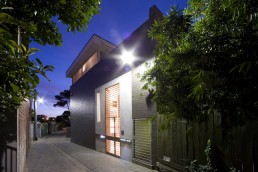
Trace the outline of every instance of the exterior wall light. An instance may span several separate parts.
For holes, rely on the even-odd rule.
[[[133,51],[131,51],[123,50],[122,55],[120,57],[123,62],[123,64],[132,64],[132,62],[137,58],[133,55]]]
[[[102,139],[105,139],[105,136],[104,135],[100,135],[101,140]]]
[[[120,138],[120,141],[126,142],[126,139]]]
[[[122,138],[120,138],[120,141],[125,142],[131,143],[131,140]]]

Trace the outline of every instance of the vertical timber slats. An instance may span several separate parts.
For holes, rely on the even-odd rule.
[[[208,139],[211,139],[212,143],[215,147],[212,147],[216,153],[216,159],[218,167],[221,171],[227,171],[231,165],[241,172],[250,171],[258,171],[258,121],[254,121],[242,126],[232,128],[225,133],[221,127],[221,116],[217,113],[209,115],[209,121],[205,122],[187,122],[179,119],[172,121],[167,129],[163,129],[161,127],[164,123],[164,116],[158,114],[157,123],[157,145],[158,143],[157,152],[157,162],[158,162],[171,168],[181,171],[185,171],[185,167],[190,164],[190,161],[197,160],[202,164],[206,164],[206,156],[204,152],[206,148]]]
[[[134,134],[133,155],[133,159],[138,162],[140,162],[144,164],[151,165],[151,124],[149,120],[147,119],[134,119],[134,123],[133,121],[134,127]]]
[[[116,84],[106,89],[105,94],[106,92],[105,101],[105,105],[106,125],[106,135],[111,137],[112,138],[120,138],[120,95],[119,97],[120,88],[119,84]],[[106,152],[117,156],[120,156],[120,142],[114,140],[106,139]]]

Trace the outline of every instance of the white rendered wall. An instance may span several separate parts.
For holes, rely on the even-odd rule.
[[[101,107],[100,110],[101,114],[99,123],[97,120],[97,106],[95,111],[96,119],[95,117],[96,134],[105,136],[105,89],[109,87],[119,83],[120,85],[120,132],[123,131],[124,135],[120,134],[120,138],[132,141],[133,124],[132,119],[132,74],[133,73],[129,72],[95,89],[95,100],[97,101],[97,94],[99,91],[100,95],[100,103]],[[131,161],[132,154],[131,143],[124,143],[122,144],[121,145],[121,158],[124,159]],[[105,152],[105,139],[97,138],[96,141],[96,150],[101,152]]]

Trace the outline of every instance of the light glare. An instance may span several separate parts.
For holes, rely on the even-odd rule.
[[[44,99],[42,98],[38,98],[38,102],[41,103],[45,102],[44,101]]]
[[[124,64],[130,64],[135,60],[135,56],[134,56],[132,51],[128,51],[124,50],[121,56],[121,58]]]

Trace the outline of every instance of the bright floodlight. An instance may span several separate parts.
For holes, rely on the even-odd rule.
[[[41,103],[45,102],[44,101],[44,99],[42,98],[38,98],[38,102]]]
[[[134,56],[132,51],[128,51],[124,50],[122,53],[121,58],[124,64],[130,64],[135,60],[135,56]]]

